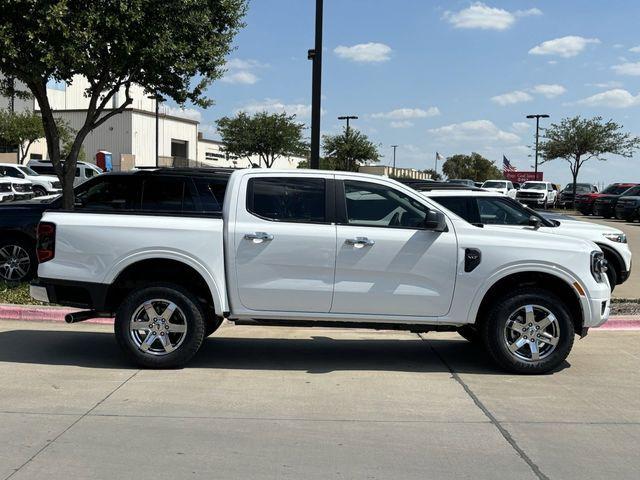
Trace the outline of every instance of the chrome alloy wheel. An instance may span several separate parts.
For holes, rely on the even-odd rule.
[[[187,329],[186,317],[181,309],[173,302],[163,299],[152,299],[145,302],[136,309],[130,320],[130,334],[135,345],[142,351],[149,354],[158,356],[167,355],[180,347],[186,337]]]
[[[504,328],[504,341],[508,349],[517,359],[529,362],[539,361],[547,357],[555,350],[560,338],[560,332],[557,319],[547,308],[537,305],[524,305],[512,313],[509,317]]]
[[[0,248],[0,278],[7,281],[20,281],[28,274],[31,264],[31,260],[27,251],[20,245],[12,244]]]

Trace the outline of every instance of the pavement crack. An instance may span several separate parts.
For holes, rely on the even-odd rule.
[[[417,334],[421,339],[426,342],[429,347],[449,371],[455,381],[460,385],[475,404],[495,427],[506,441],[520,457],[530,468],[539,480],[551,480],[540,469],[537,465],[517,443],[508,430],[497,419],[454,369],[423,334]]]
[[[49,441],[29,458],[12,472],[11,474],[4,478],[4,480],[8,480],[15,476],[18,472],[31,462],[51,445],[54,443],[67,432],[107,400],[130,380],[136,376],[141,371],[138,370],[128,377],[104,397],[100,400],[57,435],[53,439]]]

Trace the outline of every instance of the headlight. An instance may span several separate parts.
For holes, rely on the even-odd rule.
[[[627,243],[627,239],[626,234],[622,233],[603,233],[603,236],[609,240],[614,242],[621,243]]]
[[[604,282],[604,279],[608,266],[607,260],[604,258],[604,254],[599,251],[593,251],[591,254],[591,271],[594,278],[599,282]]]

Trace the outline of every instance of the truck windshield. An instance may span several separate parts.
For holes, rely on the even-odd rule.
[[[605,194],[616,195],[620,195],[626,191],[630,188],[630,186],[610,185],[601,193]]]
[[[522,185],[521,189],[546,189],[546,184],[542,182],[527,182]]]
[[[487,181],[481,186],[484,188],[506,188],[506,182],[498,181]]]

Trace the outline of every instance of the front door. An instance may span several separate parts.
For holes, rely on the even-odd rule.
[[[335,267],[336,245],[336,227],[333,221],[333,175],[327,175],[322,178],[302,174],[298,176],[263,175],[246,178],[240,193],[240,199],[246,193],[246,204],[239,202],[234,237],[237,290],[240,301],[246,309],[257,311],[272,311],[329,313],[331,305]]]
[[[379,314],[392,316],[418,316],[425,317],[446,315],[450,309],[455,283],[457,259],[457,241],[451,226],[447,232],[438,232],[424,228],[423,223],[429,207],[421,200],[419,194],[412,195],[399,190],[394,186],[345,178],[337,190],[336,208],[339,219],[337,230],[337,249],[336,272],[332,313],[357,314]]]

